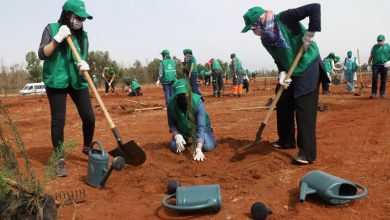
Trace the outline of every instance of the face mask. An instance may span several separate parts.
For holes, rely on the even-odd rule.
[[[186,96],[183,96],[179,95],[178,97],[177,95],[176,101],[180,110],[183,112],[186,112],[187,108],[187,101]]]
[[[384,43],[384,41],[378,41],[379,46],[380,45],[383,45]]]
[[[74,18],[70,20],[71,27],[72,29],[77,30],[81,29],[83,25],[83,22],[78,20]]]

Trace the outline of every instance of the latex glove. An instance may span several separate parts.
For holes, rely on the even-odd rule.
[[[82,75],[83,75],[83,71],[89,71],[90,69],[90,68],[87,62],[83,60],[82,61],[78,63],[79,74]]]
[[[160,83],[160,79],[159,78],[156,82],[156,87],[159,87]]]
[[[176,141],[177,154],[178,153],[183,152],[185,150],[185,146],[186,142],[181,134],[176,134],[174,137]]]
[[[311,44],[314,40],[314,38],[315,32],[312,32],[306,31],[302,39],[304,49],[307,50]]]
[[[292,80],[291,78],[287,80],[285,80],[286,76],[287,73],[284,71],[283,71],[279,73],[279,84],[285,87],[286,90],[289,86]]]
[[[62,25],[59,29],[58,33],[52,38],[58,43],[61,43],[64,39],[70,35],[71,35],[70,29],[65,25]]]
[[[205,157],[202,151],[202,148],[200,147],[198,147],[199,146],[199,142],[197,147],[197,148],[196,148],[194,157],[193,159],[197,161],[204,161],[205,159]]]
[[[389,68],[390,66],[390,60],[388,61],[385,63],[384,62],[384,67],[387,68]]]

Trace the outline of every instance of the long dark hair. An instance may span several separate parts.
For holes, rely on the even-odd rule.
[[[81,54],[84,54],[84,45],[83,36],[84,34],[83,27],[78,30],[73,30],[75,29],[71,28],[70,21],[70,16],[74,13],[70,11],[63,10],[59,19],[58,22],[61,25],[67,25],[70,29],[72,34],[73,34],[76,36],[78,44],[79,44],[81,52]],[[60,46],[61,50],[65,51],[66,49],[66,42],[62,42]]]

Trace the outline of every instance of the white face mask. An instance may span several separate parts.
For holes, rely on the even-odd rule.
[[[380,45],[383,45],[384,43],[384,41],[378,41],[379,46]]]
[[[79,19],[74,18],[73,17],[70,21],[71,28],[75,30],[78,30],[82,28],[83,24],[83,22],[78,20]]]

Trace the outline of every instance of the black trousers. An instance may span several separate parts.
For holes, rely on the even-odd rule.
[[[279,138],[278,143],[284,146],[294,146],[296,142],[299,150],[298,156],[304,156],[309,161],[316,161],[316,128],[317,110],[319,94],[319,87],[310,93],[296,98],[294,98],[294,84],[292,83],[287,90],[284,90],[277,104],[277,130]],[[295,140],[295,120],[297,125],[297,143]]]
[[[214,95],[222,96],[223,86],[223,82],[224,78],[223,73],[219,70],[214,70],[212,71],[213,85],[213,89]]]
[[[52,143],[54,150],[58,150],[58,148],[64,141],[64,132],[66,113],[66,105],[67,95],[68,93],[75,104],[82,121],[82,125],[84,146],[88,146],[92,143],[95,125],[95,118],[92,106],[89,92],[88,88],[81,90],[74,90],[70,85],[67,89],[62,89],[46,88],[47,94],[49,100],[51,113],[51,135]]]

